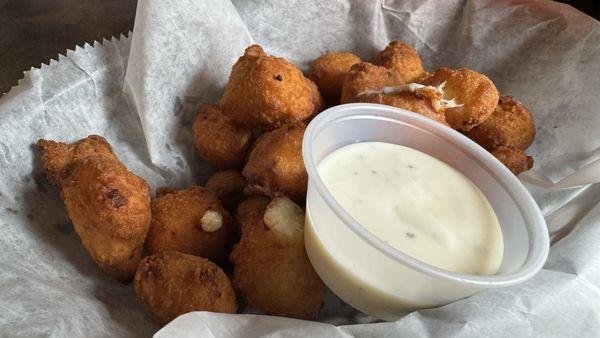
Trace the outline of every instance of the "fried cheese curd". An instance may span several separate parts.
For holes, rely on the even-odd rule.
[[[234,124],[232,120],[227,116],[223,114],[218,106],[211,104],[205,104],[200,107],[192,126],[196,147],[204,160],[213,165],[222,169],[227,169],[238,168],[242,166],[252,143],[253,139],[251,130]]]
[[[304,124],[299,123],[292,125],[284,125],[270,132],[266,132],[258,138],[250,154],[248,161],[243,169],[242,173],[248,182],[245,192],[264,194],[270,197],[285,195],[298,203],[303,204],[306,196],[308,177],[304,165],[302,155],[302,143],[304,132],[306,128]]]
[[[323,97],[329,105],[334,105],[339,103],[341,95],[344,79],[346,74],[353,65],[363,61],[357,56],[349,52],[330,52],[322,55],[318,58],[310,65],[309,78],[318,86],[319,90]]]
[[[221,101],[221,106],[223,113],[231,118],[235,124],[246,127],[270,130],[283,124],[304,121],[323,109],[323,100],[315,84],[304,76],[302,72],[291,63],[282,58],[267,55],[260,46],[254,45],[247,48],[244,55],[240,58],[233,67]]]
[[[523,150],[527,149],[531,144],[535,136],[535,129],[533,116],[529,110],[518,101],[510,96],[501,96],[494,112],[482,123],[469,130],[465,135],[489,151],[492,151],[501,146],[517,148]]]
[[[146,253],[151,254],[167,251],[176,251],[206,258],[215,262],[221,262],[225,261],[231,247],[234,232],[233,219],[223,207],[218,198],[201,187],[193,186],[184,190],[169,191],[161,190],[151,204],[152,219],[145,245]]]
[[[109,143],[101,136],[94,135],[70,144],[40,139],[37,143],[49,181],[58,186],[68,215],[82,243],[93,259],[102,270],[123,283],[129,283],[134,275],[142,254],[142,247],[148,231],[151,218],[149,188],[145,181],[128,170],[122,162],[115,156]]]
[[[484,122],[494,111],[498,103],[499,95],[495,86],[491,80],[484,75],[475,71],[469,69],[463,68],[455,70],[443,67],[439,69],[430,77],[423,80],[422,84],[435,87],[443,87],[444,91],[444,100],[456,100],[457,106],[451,108],[447,108],[445,113],[447,121],[452,128],[467,131]]]
[[[220,199],[225,209],[231,212],[235,211],[235,208],[243,198],[243,191],[247,184],[247,182],[241,172],[234,170],[228,170],[224,171],[218,171],[209,177],[205,184],[205,189]]]
[[[141,262],[135,276],[135,291],[138,297],[148,310],[156,323],[162,327],[180,315],[194,311],[207,311],[225,313],[236,313],[237,309],[236,296],[227,275],[215,264],[204,258],[173,251],[165,251],[144,257]]]
[[[508,168],[514,175],[518,175],[522,172],[530,170],[533,166],[533,159],[531,156],[527,156],[523,150],[515,147],[510,147],[500,146],[492,151],[491,154],[494,156]]]
[[[304,211],[285,196],[269,200],[263,197],[252,197],[238,205],[237,220],[241,225],[242,235],[240,242],[235,245],[230,257],[234,265],[233,285],[249,307],[258,308],[269,314],[304,319],[314,319],[323,303],[326,288],[314,270],[307,256],[304,244]]]
[[[396,73],[402,83],[409,83],[416,82],[424,76],[425,72],[423,68],[421,60],[417,52],[414,48],[399,41],[391,41],[385,49],[378,54],[374,60],[373,64],[387,68]]]

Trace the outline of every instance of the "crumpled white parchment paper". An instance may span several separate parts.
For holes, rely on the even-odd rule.
[[[329,50],[350,50],[368,60],[391,40],[400,39],[416,47],[429,71],[441,66],[474,68],[487,74],[503,94],[511,94],[533,109],[537,128],[536,141],[529,150],[536,160],[534,171],[521,177],[541,207],[555,240],[546,266],[535,278],[519,286],[486,291],[440,308],[416,311],[393,323],[377,322],[341,304],[330,294],[319,322],[252,315],[228,315],[199,312],[184,315],[162,329],[156,336],[362,336],[596,336],[600,330],[600,189],[597,183],[600,154],[600,33],[597,21],[565,5],[546,1],[489,0],[473,1],[361,1],[357,0],[264,2],[256,0],[244,1],[140,0],[133,36],[79,47],[47,65],[27,72],[24,79],[0,100],[0,241],[3,252],[0,258],[0,336],[147,336],[158,330],[135,297],[131,286],[123,286],[101,273],[84,250],[67,218],[56,188],[46,182],[34,143],[39,138],[73,141],[91,134],[101,134],[110,141],[119,157],[134,172],[146,179],[153,188],[165,185],[180,187],[202,182],[211,169],[202,162],[192,146],[190,124],[199,102],[219,100],[233,63],[250,43],[261,43],[268,53],[284,56],[306,71],[310,61]]]

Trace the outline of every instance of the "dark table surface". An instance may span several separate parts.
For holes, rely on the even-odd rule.
[[[0,94],[6,92],[23,77],[23,72],[33,67],[38,67],[43,63],[47,63],[62,53],[86,42],[92,42],[130,31],[133,27],[137,0],[0,0]]]
[[[38,67],[77,45],[125,33],[133,29],[137,0],[0,0],[0,94],[6,92],[23,77],[23,72],[33,67]],[[600,0],[561,1],[569,3],[597,19],[600,19]]]

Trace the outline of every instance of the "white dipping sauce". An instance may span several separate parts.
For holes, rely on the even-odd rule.
[[[496,273],[500,266],[503,254],[503,240],[500,225],[487,199],[471,181],[458,171],[445,163],[419,151],[398,145],[380,142],[363,142],[345,146],[328,155],[318,166],[317,170],[326,187],[341,206],[359,223],[377,237],[402,252],[419,260],[437,267],[460,273],[487,275]],[[341,242],[334,245],[345,245]]]

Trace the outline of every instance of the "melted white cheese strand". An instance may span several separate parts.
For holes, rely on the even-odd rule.
[[[435,109],[439,111],[442,107],[447,108],[462,107],[464,104],[458,104],[455,98],[449,100],[443,98],[444,94],[444,89],[446,82],[444,82],[439,85],[435,87],[433,86],[427,86],[417,83],[411,83],[399,86],[386,86],[381,88],[377,90],[367,90],[360,93],[357,96],[372,94],[396,94],[408,91],[408,92],[415,93],[419,90],[423,89],[436,91],[436,92],[440,93],[441,99],[437,100],[436,99],[432,99]]]

